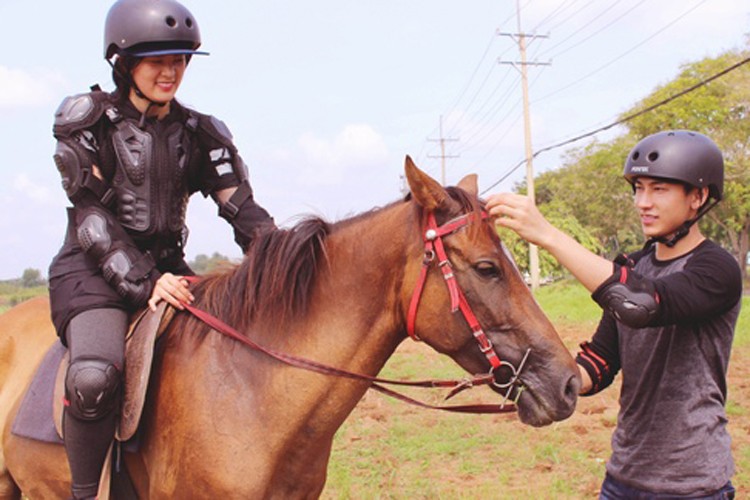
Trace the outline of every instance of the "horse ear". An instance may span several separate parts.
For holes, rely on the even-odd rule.
[[[476,198],[478,195],[478,178],[476,174],[469,174],[460,181],[457,186]]]
[[[433,211],[441,207],[450,201],[450,197],[442,186],[436,181],[422,171],[415,165],[410,156],[407,155],[405,159],[405,174],[412,194],[417,203],[427,210]]]

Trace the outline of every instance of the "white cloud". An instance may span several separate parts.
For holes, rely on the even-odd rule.
[[[365,169],[382,163],[388,158],[388,149],[384,140],[371,126],[364,124],[349,124],[332,139],[326,139],[320,138],[309,132],[302,135],[298,142],[304,159],[302,163],[303,167],[299,181],[310,186],[333,185],[341,183],[344,179],[345,175],[355,170]]]
[[[37,204],[52,205],[58,205],[61,199],[57,190],[53,191],[50,187],[34,181],[26,173],[22,173],[15,176],[13,180],[13,190],[28,198]]]
[[[0,109],[7,109],[45,106],[57,98],[56,90],[64,81],[62,75],[47,70],[39,69],[28,70],[24,69],[15,69],[0,65]]]

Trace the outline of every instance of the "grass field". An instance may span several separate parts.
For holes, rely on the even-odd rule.
[[[619,381],[596,396],[580,399],[576,413],[566,420],[538,430],[524,425],[513,416],[460,415],[421,409],[372,392],[367,394],[337,434],[323,499],[451,499],[506,498],[573,499],[596,498],[610,451],[610,437],[616,422]],[[750,386],[747,367],[750,361],[750,304],[746,298],[736,337],[730,369],[728,412],[737,471],[733,481],[740,492],[750,490]],[[564,282],[540,289],[538,300],[559,331],[566,345],[573,351],[580,341],[588,339],[596,326],[600,311],[580,285]],[[458,378],[463,374],[453,363],[422,345],[406,340],[387,364],[382,375],[394,378]],[[460,396],[463,402],[492,402],[494,396],[486,389],[476,389]],[[411,393],[420,399],[428,398],[423,391]],[[436,396],[430,402],[438,404],[441,400]]]

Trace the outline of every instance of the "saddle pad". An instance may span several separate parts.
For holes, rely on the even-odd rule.
[[[50,347],[37,370],[29,388],[25,394],[11,429],[12,433],[19,436],[49,443],[62,444],[62,440],[58,434],[53,421],[53,398],[55,381],[60,363],[67,350],[58,340]]]
[[[24,397],[12,427],[13,434],[49,443],[61,444],[64,383],[64,376],[67,366],[66,354],[67,350],[59,341],[51,346],[37,370],[29,388]],[[144,403],[149,379],[156,337],[161,332],[160,326],[170,321],[174,311],[166,308],[166,303],[162,302],[155,313],[147,309],[132,322],[126,343],[125,380],[123,395],[123,402],[117,434],[117,439],[128,444],[125,448],[129,450],[137,447],[137,439],[133,439],[136,433]]]

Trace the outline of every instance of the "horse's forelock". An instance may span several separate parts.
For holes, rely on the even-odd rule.
[[[460,213],[454,213],[448,214],[447,221],[462,214],[474,214],[478,219],[481,215],[484,205],[477,197],[472,195],[460,188],[451,186],[445,188],[451,199],[457,202]],[[467,228],[472,239],[478,235],[477,231],[481,228],[481,224],[469,224]]]

